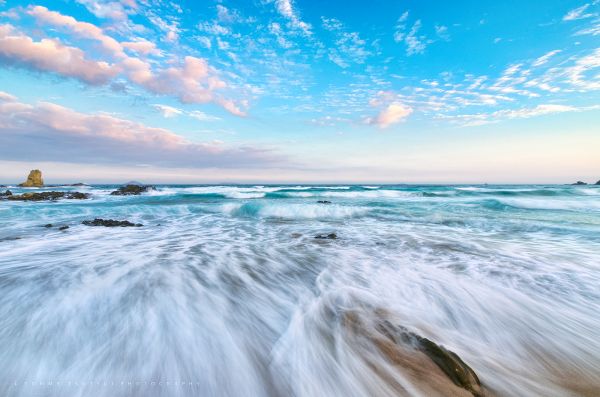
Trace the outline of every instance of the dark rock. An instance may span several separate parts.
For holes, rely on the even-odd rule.
[[[22,237],[14,236],[15,237],[10,236],[12,237],[6,237],[0,238],[0,242],[7,241],[11,241],[18,240],[22,239]]]
[[[90,226],[118,227],[140,227],[144,225],[140,224],[135,224],[126,220],[122,221],[107,219],[96,218],[92,221],[87,220],[82,222],[83,225]]]
[[[19,186],[24,187],[40,187],[44,186],[44,184],[41,171],[36,169],[37,170],[31,170],[28,176],[26,181],[20,184],[19,185]]]
[[[12,192],[10,190],[6,190],[4,193],[0,193],[0,197],[5,197],[12,196]]]
[[[57,229],[61,231],[69,229],[69,226],[68,225],[65,225],[61,226]]]
[[[52,228],[53,226],[53,224],[47,224],[43,226],[46,228]]]
[[[320,234],[316,236],[315,235],[315,239],[337,239],[337,237],[336,233],[331,233],[327,234]]]
[[[77,187],[77,186],[81,187],[84,186],[88,186],[87,184],[83,183],[76,183],[68,185],[69,186]]]
[[[155,188],[149,185],[144,185],[128,184],[118,188],[118,190],[111,192],[111,195],[139,195],[146,192],[150,190],[154,190]]]
[[[600,185],[600,180],[599,180],[594,184],[596,185]]]
[[[317,202],[317,203],[324,204],[331,204],[331,201],[325,200],[320,200],[318,201]]]
[[[574,185],[587,185],[587,183],[582,181],[576,181],[578,182],[571,184]]]
[[[91,195],[87,193],[75,192],[64,192],[50,191],[48,192],[32,192],[24,193],[20,195],[15,195],[7,196],[8,200],[21,201],[51,201],[61,199],[88,199]]]

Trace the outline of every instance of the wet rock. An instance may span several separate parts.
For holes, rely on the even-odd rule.
[[[4,237],[0,238],[0,242],[9,241],[19,240],[23,238],[22,237],[16,236],[10,236],[8,237]]]
[[[345,312],[342,317],[342,323],[352,336],[368,341],[373,344],[389,362],[416,377],[417,382],[427,380],[425,386],[433,389],[425,395],[438,395],[445,396],[466,395],[476,397],[492,396],[489,392],[485,391],[477,375],[457,354],[434,342],[390,321],[386,310],[375,310],[366,316],[363,312],[350,310]]]
[[[69,226],[68,225],[65,225],[61,226],[57,229],[61,231],[69,229]]]
[[[317,203],[324,204],[331,204],[331,201],[325,200],[320,200],[318,201],[317,202]]]
[[[6,191],[2,193],[1,191],[0,193],[0,197],[5,197],[12,196],[12,192],[10,190],[6,190]]]
[[[42,177],[42,173],[40,170],[34,169],[36,170],[31,170],[28,176],[26,181],[20,184],[19,185],[19,186],[24,187],[40,187],[44,186],[43,178]]]
[[[599,180],[594,184],[596,185],[600,185],[600,180]]]
[[[300,233],[292,233],[291,236],[293,238],[298,238],[302,237],[302,234]]]
[[[70,186],[77,187],[90,186],[84,183],[75,183],[73,184],[67,185]]]
[[[131,184],[127,184],[118,188],[118,190],[111,192],[111,195],[139,195],[146,192],[150,190],[155,190],[154,186],[146,185]]]
[[[87,193],[75,192],[64,192],[50,191],[48,192],[32,192],[24,193],[20,195],[15,195],[7,196],[8,200],[19,201],[52,201],[60,199],[75,199],[79,200],[84,199],[88,199],[91,195]]]
[[[576,181],[578,182],[571,184],[574,185],[587,185],[587,183],[582,181]]]
[[[115,227],[140,227],[144,225],[140,224],[141,223],[135,224],[126,220],[123,221],[108,219],[95,218],[95,219],[91,221],[89,220],[83,221],[82,224],[88,226],[94,226]]]
[[[48,228],[52,228],[53,226],[53,224],[46,224],[42,227]]]
[[[336,239],[338,238],[336,234],[337,233],[330,233],[328,234],[320,234],[316,236],[315,235],[315,239]]]

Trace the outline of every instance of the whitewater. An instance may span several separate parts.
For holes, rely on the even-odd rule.
[[[114,184],[36,189],[8,187],[14,194],[37,191],[79,191],[92,194],[90,199],[49,202],[0,201],[0,396],[151,396],[462,396],[461,392],[438,390],[435,365],[423,372],[411,359],[395,360],[374,335],[382,323],[402,327],[454,352],[477,373],[487,396],[600,396],[600,186],[522,185],[423,186],[199,185],[158,185],[154,191],[137,196],[111,196]],[[142,227],[89,227],[81,222],[97,218],[128,220]]]

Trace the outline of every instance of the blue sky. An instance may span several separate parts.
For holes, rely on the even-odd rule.
[[[44,169],[49,180],[117,181],[139,178],[153,182],[507,182],[569,182],[574,179],[597,180],[600,171],[600,1],[369,1],[310,1],[294,0],[214,1],[112,0],[0,1],[0,180],[13,182],[35,166]]]

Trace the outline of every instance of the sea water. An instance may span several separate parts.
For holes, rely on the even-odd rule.
[[[373,364],[390,367],[378,351],[362,351],[346,342],[335,313],[356,308],[381,308],[392,314],[399,324],[455,352],[476,371],[485,386],[499,396],[591,396],[600,394],[600,186],[247,186],[165,185],[141,196],[110,196],[116,186],[101,185],[85,187],[61,187],[41,190],[76,190],[91,193],[91,199],[48,202],[0,201],[0,396],[425,396],[397,367],[394,374],[404,391],[392,390]],[[89,227],[80,222],[96,218],[128,220],[144,227]],[[335,233],[338,239],[315,239],[316,235]],[[38,190],[9,187],[14,194]]]

